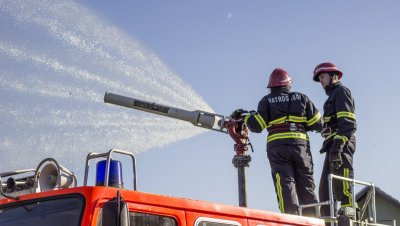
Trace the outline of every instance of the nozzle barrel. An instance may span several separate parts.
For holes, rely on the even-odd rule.
[[[116,94],[108,92],[106,92],[104,98],[104,102],[134,109],[147,112],[164,116],[181,120],[189,122],[196,126],[204,128],[221,132],[228,133],[225,125],[228,118],[222,115],[201,111],[200,110],[190,111],[177,108],[154,103],[141,100]]]

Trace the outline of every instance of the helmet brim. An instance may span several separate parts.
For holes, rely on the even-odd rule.
[[[320,82],[319,75],[322,73],[337,72],[338,74],[338,79],[340,80],[342,78],[343,74],[341,71],[337,70],[333,71],[320,71],[317,75],[316,73],[313,77],[313,81],[318,82]]]
[[[319,75],[319,74],[313,76],[313,81],[318,82],[320,82]]]

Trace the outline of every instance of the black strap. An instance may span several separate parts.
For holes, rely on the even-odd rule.
[[[285,132],[301,132],[305,133],[306,131],[304,125],[299,123],[295,123],[291,122],[293,123],[275,124],[273,125],[267,129],[269,134],[272,135],[270,134]]]
[[[288,98],[289,98],[288,106],[287,113],[287,123],[289,121],[289,117],[291,108],[291,102],[292,92],[289,92]]]

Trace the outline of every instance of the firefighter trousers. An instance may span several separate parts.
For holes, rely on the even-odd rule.
[[[267,148],[267,153],[271,168],[271,171],[280,211],[283,213],[294,214],[298,214],[298,204],[305,204],[318,203],[317,198],[314,192],[315,186],[313,176],[313,164],[312,157],[309,145],[305,144],[284,144]],[[307,208],[303,210],[303,215],[308,216],[316,216],[316,208]]]
[[[355,151],[356,145],[355,139],[350,139],[345,145],[341,154],[343,164],[338,170],[330,169],[329,158],[329,152],[332,148],[332,144],[327,150],[322,171],[321,176],[319,187],[319,198],[320,202],[329,201],[329,188],[328,175],[332,173],[332,174],[344,177],[350,178],[354,178],[353,161],[353,155]],[[352,186],[351,182],[334,179],[333,182],[333,190],[334,200],[341,202],[342,207],[348,206],[352,206]],[[329,206],[321,206],[321,216],[330,216],[330,211]]]

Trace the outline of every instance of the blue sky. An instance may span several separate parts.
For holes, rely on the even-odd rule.
[[[216,113],[228,115],[237,108],[256,109],[259,100],[269,91],[265,88],[270,73],[277,67],[286,68],[293,80],[293,90],[303,92],[313,100],[317,108],[321,110],[326,97],[320,85],[312,81],[312,71],[317,64],[326,61],[333,61],[344,73],[342,81],[352,92],[356,101],[357,133],[357,148],[354,161],[356,179],[371,182],[396,199],[400,199],[400,181],[395,174],[400,168],[397,163],[400,155],[397,144],[398,86],[400,79],[397,74],[400,56],[399,10],[400,3],[396,1],[256,1],[249,2],[227,0],[213,1],[209,0],[201,1],[122,1],[114,2],[85,0],[78,4],[109,25],[136,41],[140,47],[157,56],[171,72],[179,77],[199,95]],[[233,142],[227,135],[211,131],[186,139],[172,139],[172,143],[137,154],[138,162],[138,188],[143,191],[237,205],[237,188],[236,171],[231,162],[233,155]],[[278,211],[277,203],[265,149],[266,131],[261,134],[250,134],[255,151],[247,173],[248,207]],[[317,189],[324,155],[317,153],[323,140],[318,134],[310,134],[315,168],[315,178]],[[7,32],[0,32],[1,41],[10,39]],[[156,138],[146,135],[145,140],[150,143]],[[115,108],[129,114],[138,112]],[[160,136],[171,131],[162,130]]]
[[[356,179],[373,182],[395,198],[400,198],[397,186],[400,182],[393,174],[400,169],[397,163],[398,152],[397,141],[397,86],[400,80],[396,73],[400,58],[399,29],[400,17],[397,12],[400,6],[397,1],[304,1],[300,2],[280,1],[255,1],[251,3],[240,1],[150,1],[142,2],[137,1],[129,3],[100,3],[84,2],[109,21],[130,34],[158,56],[178,75],[195,89],[216,112],[227,115],[236,108],[255,109],[260,98],[267,93],[265,87],[270,71],[279,66],[289,71],[294,81],[293,90],[303,92],[313,100],[317,107],[321,110],[326,97],[319,84],[312,81],[312,71],[317,64],[326,61],[333,61],[344,73],[343,83],[350,88],[355,98],[358,127],[357,136],[357,150],[354,158]],[[236,203],[236,172],[230,162],[233,153],[230,138],[214,132],[210,132],[157,150],[144,153],[139,164],[150,164],[154,160],[164,159],[165,164],[159,165],[162,170],[154,173],[154,178],[165,176],[160,185],[175,195],[181,195],[176,189],[183,190],[182,195],[202,199],[232,203]],[[276,210],[277,206],[265,150],[265,134],[251,134],[256,153],[251,153],[253,160],[248,171],[249,207]],[[318,153],[322,139],[317,135],[311,137],[312,148],[315,165],[315,178],[318,185],[323,156]],[[170,166],[179,159],[180,165]],[[162,181],[155,180],[150,184],[157,184]],[[143,171],[153,170],[145,167]],[[155,189],[156,193],[163,189]],[[168,181],[173,180],[172,186]]]

